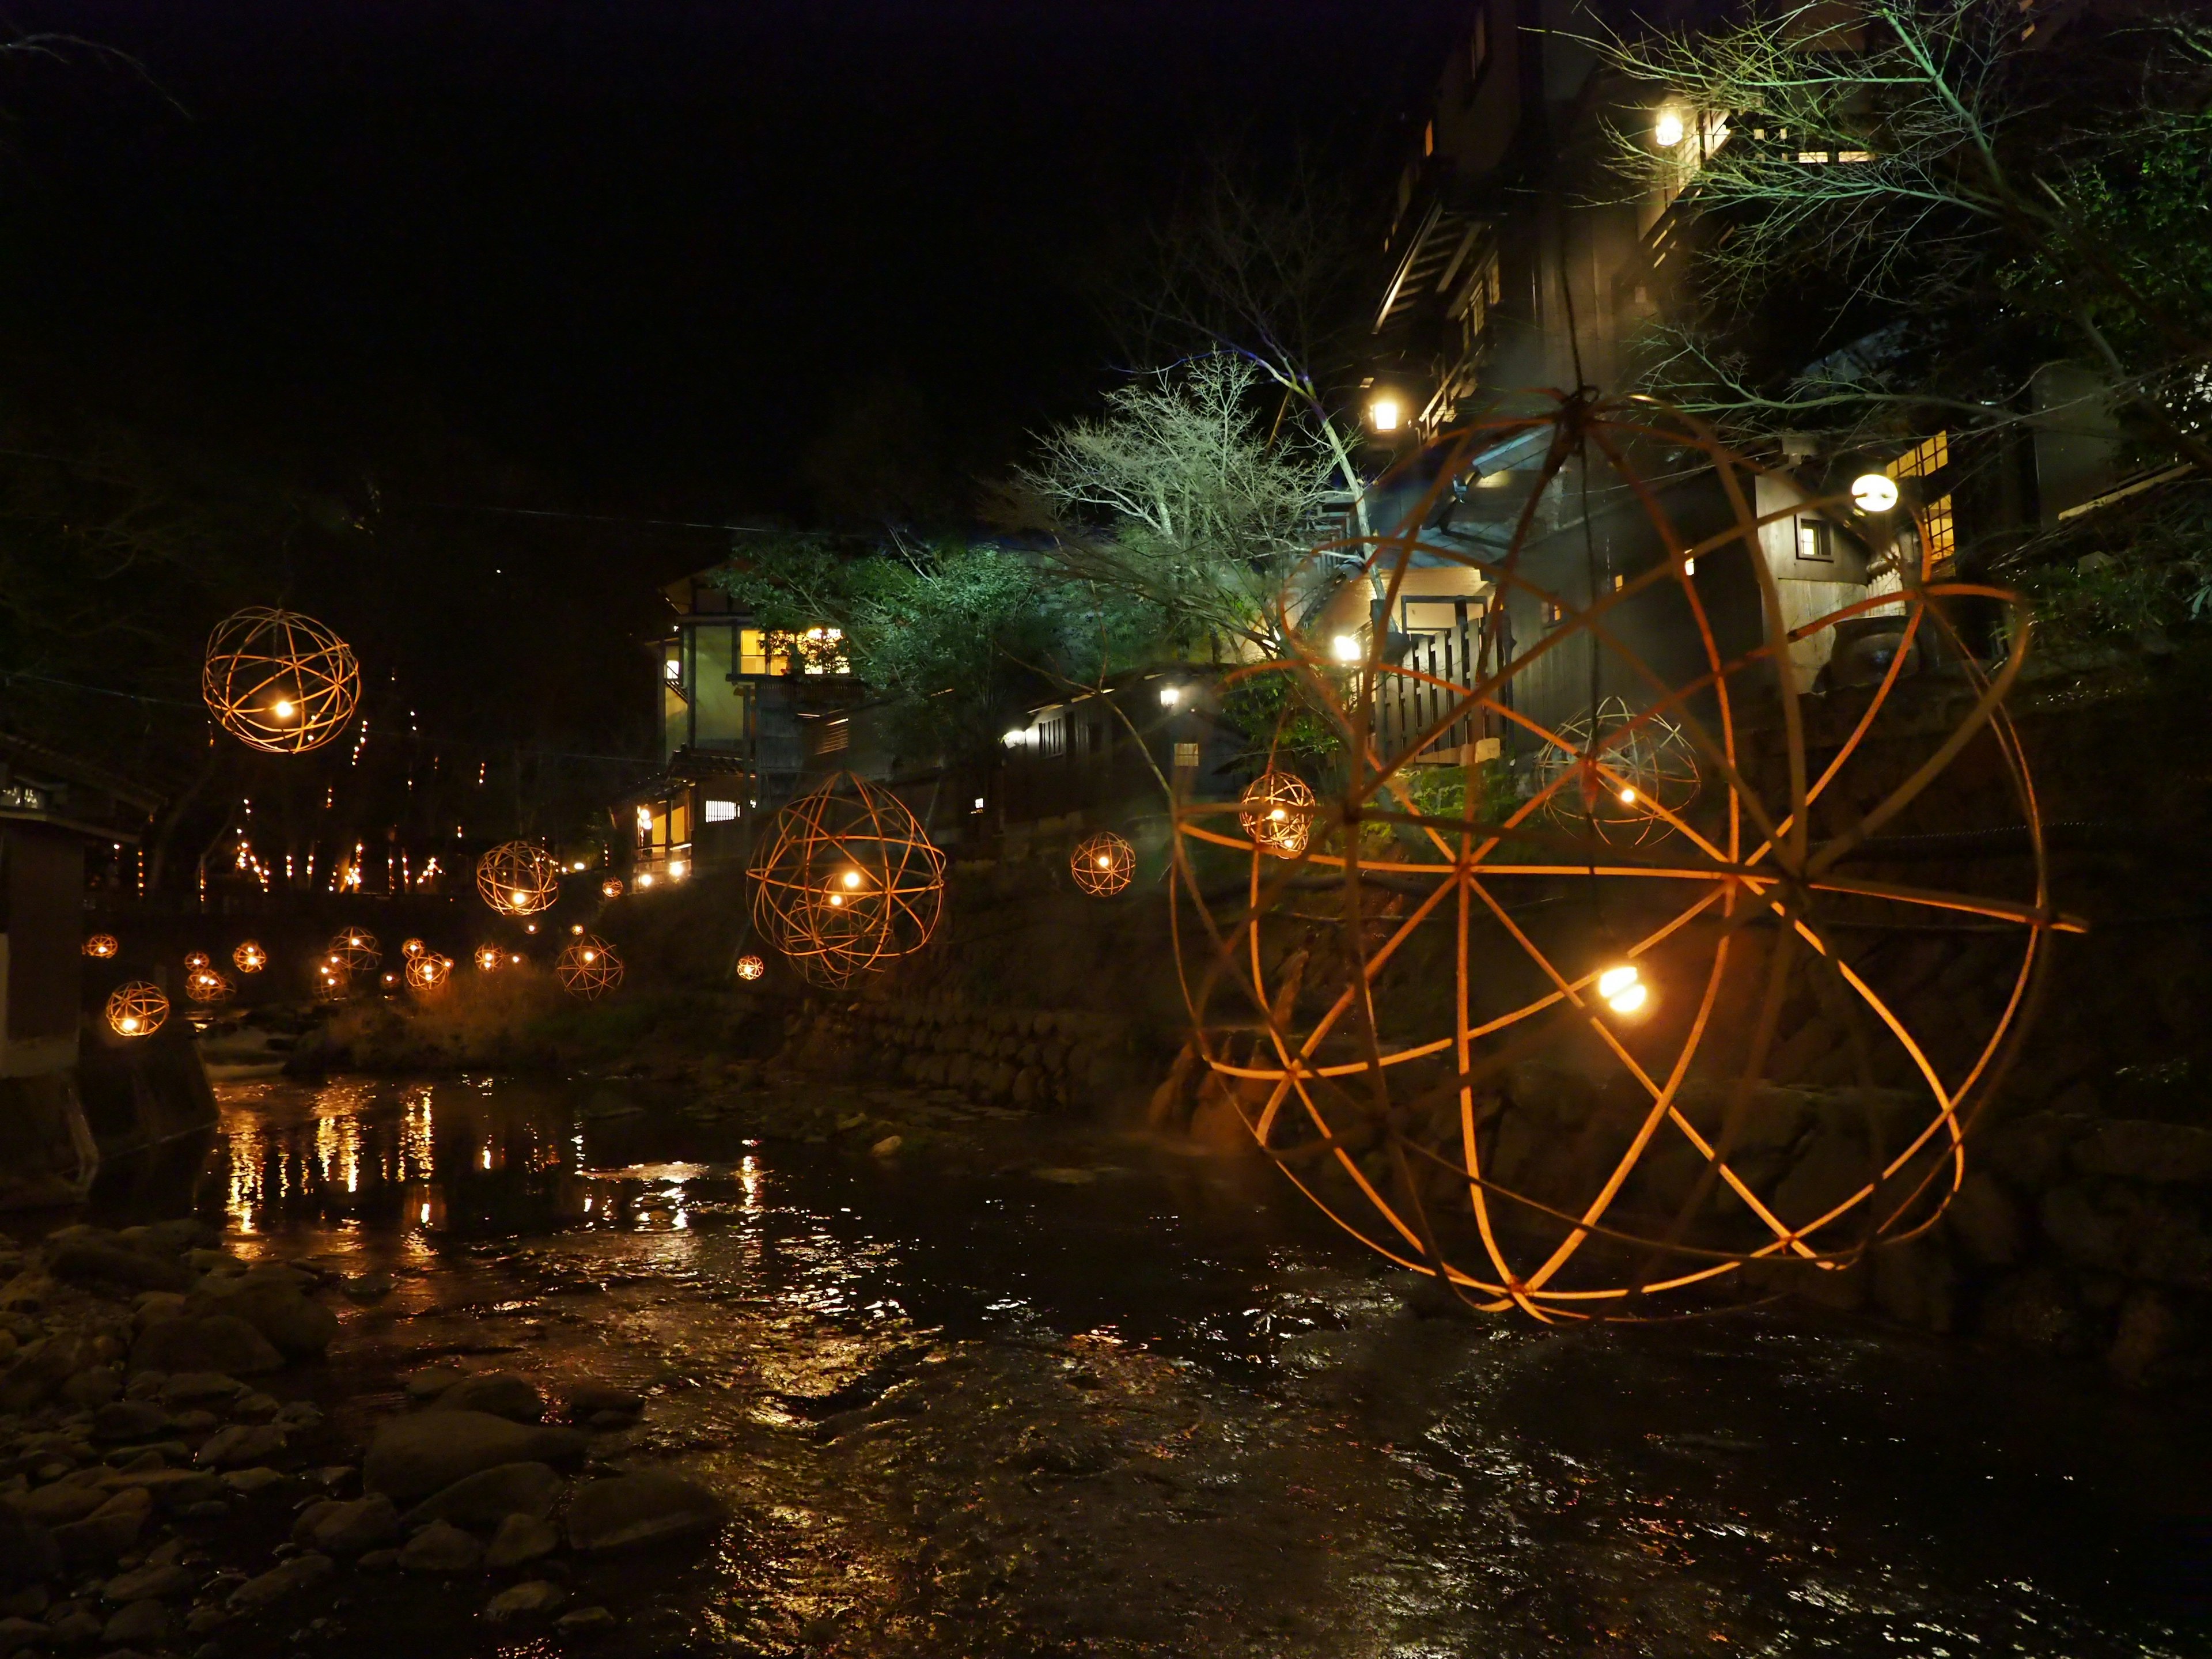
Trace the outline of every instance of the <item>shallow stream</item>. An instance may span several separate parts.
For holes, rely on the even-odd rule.
[[[580,1572],[624,1620],[592,1650],[609,1654],[1439,1656],[1770,1654],[2103,1656],[2212,1653],[2212,1414],[2197,1399],[2144,1398],[2008,1353],[1766,1316],[1619,1330],[1550,1331],[1408,1311],[1399,1279],[1332,1232],[1265,1169],[1145,1141],[939,1108],[923,1153],[886,1158],[747,1132],[607,1085],[484,1080],[226,1084],[222,1132],[203,1165],[131,1174],[101,1192],[103,1221],[195,1206],[231,1229],[230,1248],[394,1275],[395,1293],[347,1319],[319,1389],[343,1430],[365,1432],[413,1369],[441,1358],[648,1390],[645,1419],[600,1449],[612,1463],[675,1465],[720,1490],[737,1520],[711,1552]],[[339,1595],[317,1626],[270,1635],[270,1652],[552,1653],[555,1644],[475,1625],[484,1587],[416,1587]]]

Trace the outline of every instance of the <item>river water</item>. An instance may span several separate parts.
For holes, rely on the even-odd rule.
[[[1144,1139],[942,1109],[922,1154],[890,1157],[776,1134],[775,1103],[724,1121],[612,1085],[468,1079],[223,1085],[222,1131],[202,1164],[104,1188],[100,1219],[129,1219],[187,1202],[231,1230],[231,1249],[393,1275],[398,1288],[347,1321],[318,1389],[343,1433],[366,1433],[414,1368],[440,1359],[642,1389],[652,1399],[642,1423],[600,1445],[611,1464],[678,1468],[720,1490],[736,1519],[712,1550],[580,1569],[575,1590],[623,1620],[593,1650],[608,1654],[1428,1656],[1811,1654],[1910,1656],[2212,1654],[2212,1417],[2197,1398],[2143,1399],[2016,1355],[1766,1316],[1628,1329],[1553,1331],[1413,1311],[1398,1279],[1334,1235],[1267,1170]],[[317,1625],[226,1644],[226,1652],[553,1653],[551,1638],[496,1635],[471,1621],[484,1587],[415,1587],[341,1591]]]

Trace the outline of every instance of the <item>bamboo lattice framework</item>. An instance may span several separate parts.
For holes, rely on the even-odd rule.
[[[235,993],[234,984],[225,975],[208,965],[191,969],[185,978],[185,993],[191,1001],[203,1005],[215,1005],[228,1000]]]
[[[619,986],[625,972],[623,962],[605,939],[587,933],[571,941],[556,957],[556,974],[564,990],[586,1000],[595,1000]]]
[[[419,995],[429,995],[443,990],[450,981],[453,965],[451,959],[437,952],[422,949],[406,958],[404,972],[405,981],[410,989]]]
[[[764,975],[766,969],[765,961],[758,954],[748,952],[738,957],[734,966],[734,973],[739,980],[750,982],[757,981]]]
[[[1559,744],[1546,744],[1537,762],[1537,781],[1547,795],[1547,811],[1555,821],[1586,832],[1612,847],[1635,847],[1668,835],[1671,823],[1691,806],[1701,782],[1693,750],[1677,723],[1657,713],[1638,713],[1618,696],[1601,699],[1594,713],[1559,725]]]
[[[1431,523],[1437,493],[1477,453],[1519,438],[1545,446],[1541,472],[1504,546],[1422,541],[1417,530],[1331,544],[1321,556],[1358,564],[1389,615],[1412,568],[1460,565],[1487,595],[1482,653],[1454,681],[1401,662],[1377,634],[1351,674],[1291,620],[1313,606],[1287,596],[1281,616],[1290,655],[1234,672],[1224,684],[1290,676],[1290,704],[1317,711],[1339,737],[1341,763],[1292,855],[1245,801],[1176,803],[1175,932],[1195,1048],[1264,1152],[1341,1227],[1401,1267],[1436,1277],[1476,1306],[1547,1320],[1658,1316],[1668,1293],[1759,1295],[1803,1272],[1839,1269],[1932,1226],[1965,1176],[1966,1130],[2017,1047],[2053,932],[2081,929],[2052,906],[2033,781],[2003,702],[2024,662],[2031,618],[2014,594],[1956,582],[1877,593],[1790,627],[1760,539],[1753,464],[1696,422],[1650,403],[1559,398],[1539,416],[1484,422],[1447,437],[1437,483],[1405,522]],[[1826,1104],[1867,1116],[1865,1166],[1816,1199],[1778,1182],[1770,1143],[1808,1097],[1790,1089],[1777,1037],[1783,1012],[1808,999],[1844,1029],[1851,1085]],[[1994,797],[2030,859],[2008,891],[1982,894],[1898,880],[1877,861],[1882,828],[1948,805],[1979,811]],[[2004,994],[1973,1027],[1920,1034],[1869,956],[1884,939],[1970,929],[1976,950],[2001,951]],[[1583,496],[1649,527],[1658,560],[1613,582],[1542,580],[1528,568],[1543,501],[1565,472]],[[1652,804],[1663,834],[1629,848],[1552,799],[1583,781],[1632,787],[1633,744],[1662,720],[1679,731],[1704,778],[1694,802]],[[1808,708],[1812,665],[1840,623],[1877,615],[1899,638],[1880,683]],[[1527,686],[1574,641],[1589,641],[1592,690],[1580,728],[1537,719]],[[1972,698],[1962,718],[1931,722],[1926,699],[1894,720],[1914,642],[1941,647]],[[1765,642],[1729,655],[1699,587],[1734,563],[1763,605]],[[1374,709],[1394,681],[1417,681],[1437,698],[1436,718],[1400,753],[1378,752]],[[1729,522],[1693,536],[1674,520],[1655,473],[1704,475],[1730,504]],[[1695,665],[1668,677],[1632,642],[1639,604],[1670,618],[1698,647]],[[1503,649],[1503,617],[1516,599],[1556,623],[1519,654]],[[2002,618],[2001,662],[1978,661],[1959,618],[1972,607]],[[1510,743],[1517,771],[1472,761],[1469,720]],[[1636,692],[1626,720],[1602,717],[1599,669]],[[1522,1115],[1549,1079],[1581,1105]],[[1790,493],[1790,514],[1841,507]],[[1460,766],[1458,801],[1431,787]],[[1966,754],[1979,772],[1946,793]]]
[[[559,866],[549,853],[528,842],[515,841],[489,849],[478,860],[475,877],[480,895],[489,907],[501,914],[522,918],[549,909],[559,898]]]
[[[423,940],[416,937],[410,937],[403,941],[399,951],[404,961],[410,962],[425,954],[428,948]]]
[[[259,972],[267,965],[267,953],[258,942],[249,939],[240,943],[232,951],[232,961],[240,972],[249,974]]]
[[[208,952],[202,951],[193,951],[186,953],[183,959],[183,964],[188,972],[210,969],[213,959]]]
[[[623,895],[626,887],[621,878],[611,876],[603,880],[600,884],[600,892],[603,898],[610,901]]]
[[[1071,854],[1070,872],[1078,888],[1089,896],[1109,896],[1125,891],[1134,879],[1135,850],[1127,839],[1111,830],[1100,830],[1079,842]]]
[[[1261,849],[1279,857],[1295,858],[1305,850],[1310,836],[1316,799],[1312,788],[1295,773],[1272,766],[1245,787],[1240,798],[1239,823],[1244,836]]]
[[[218,623],[207,642],[203,674],[203,697],[220,724],[240,741],[266,753],[301,753],[318,748],[337,736],[349,721],[359,701],[359,668],[351,649],[328,628],[306,615],[277,608],[248,607]]]
[[[896,796],[845,772],[780,810],[771,835],[752,864],[754,923],[810,982],[834,988],[927,945],[942,912],[945,859],[920,823]]]
[[[119,941],[113,935],[104,933],[96,933],[88,936],[83,942],[82,949],[86,957],[96,959],[111,959],[119,952]]]
[[[478,945],[473,953],[474,963],[478,970],[484,972],[496,971],[507,964],[507,954],[501,947],[494,944],[488,943]]]
[[[348,928],[335,933],[325,946],[323,967],[342,978],[374,970],[381,960],[380,946],[375,936],[361,928]]]
[[[159,987],[149,981],[133,981],[117,987],[106,999],[104,1012],[108,1026],[118,1035],[130,1039],[150,1036],[166,1022],[170,1008],[169,1000]]]

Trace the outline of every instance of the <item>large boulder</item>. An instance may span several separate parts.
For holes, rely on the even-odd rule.
[[[152,1497],[144,1488],[131,1487],[119,1491],[82,1519],[54,1528],[54,1537],[67,1560],[76,1563],[111,1561],[134,1543],[154,1507]]]
[[[216,1431],[200,1447],[193,1460],[197,1466],[206,1470],[258,1466],[282,1454],[287,1447],[286,1430],[275,1425],[232,1424]]]
[[[717,1496],[699,1485],[668,1474],[647,1472],[589,1482],[578,1491],[566,1516],[569,1542],[578,1551],[609,1551],[631,1547],[717,1530],[725,1518],[726,1510]]]
[[[363,1489],[403,1501],[425,1497],[480,1471],[517,1462],[574,1465],[584,1456],[587,1441],[576,1431],[551,1425],[519,1424],[483,1412],[440,1409],[388,1420],[379,1427],[362,1464]]]
[[[335,1565],[330,1557],[309,1552],[291,1557],[268,1571],[239,1586],[229,1596],[228,1605],[234,1611],[251,1611],[271,1605],[327,1577]]]
[[[398,1564],[403,1571],[441,1573],[472,1572],[482,1566],[485,1547],[470,1533],[443,1521],[434,1521],[415,1535],[398,1553]]]
[[[187,1304],[187,1312],[203,1316],[227,1313],[246,1321],[283,1353],[295,1358],[316,1357],[324,1352],[340,1328],[336,1315],[286,1278],[249,1274],[241,1276],[210,1276],[193,1293]],[[226,1370],[222,1365],[198,1369]]]
[[[536,1384],[517,1373],[491,1370],[465,1376],[441,1391],[433,1401],[433,1409],[478,1411],[524,1423],[538,1423],[544,1414],[544,1399]]]
[[[135,1291],[183,1291],[191,1287],[197,1276],[184,1264],[97,1238],[76,1237],[49,1247],[45,1255],[47,1269],[56,1279],[79,1284],[119,1285]]]
[[[131,1369],[167,1372],[221,1372],[234,1376],[262,1375],[282,1369],[284,1357],[253,1325],[234,1315],[220,1314],[201,1317],[184,1316],[147,1323],[131,1349]]]
[[[59,1571],[60,1549],[46,1528],[8,1503],[0,1503],[0,1590],[9,1590],[40,1583]]]
[[[492,1571],[506,1571],[550,1553],[559,1547],[560,1534],[550,1521],[531,1515],[517,1513],[507,1515],[501,1522],[484,1556],[484,1565]]]
[[[545,1462],[523,1462],[493,1467],[468,1476],[441,1490],[410,1510],[404,1519],[410,1527],[433,1519],[444,1519],[466,1527],[499,1526],[507,1516],[519,1514],[541,1519],[550,1515],[562,1488],[562,1477]]]
[[[0,1381],[0,1415],[31,1411],[60,1389],[70,1377],[98,1363],[92,1342],[78,1335],[53,1335],[33,1341],[18,1351]]]
[[[336,1557],[355,1556],[393,1542],[401,1531],[398,1511],[391,1499],[380,1493],[351,1502],[326,1501],[312,1504],[301,1514],[293,1531],[293,1541],[308,1549]]]

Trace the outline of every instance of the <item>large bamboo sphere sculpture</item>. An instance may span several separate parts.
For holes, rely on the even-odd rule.
[[[404,971],[405,982],[410,990],[420,995],[431,995],[443,990],[450,981],[453,963],[449,957],[425,949],[407,958]]]
[[[1587,830],[1611,847],[1633,847],[1668,833],[1668,826],[1697,795],[1701,780],[1693,750],[1677,723],[1656,712],[1633,713],[1623,698],[1603,698],[1594,713],[1559,726],[1559,744],[1546,744],[1536,761],[1536,783],[1547,798],[1547,810],[1554,821]]]
[[[556,957],[556,975],[565,991],[586,1000],[594,1000],[619,986],[623,975],[623,963],[605,940],[595,935],[586,934],[571,941]]]
[[[119,943],[114,935],[104,933],[96,933],[88,936],[84,940],[82,948],[85,957],[98,959],[109,959],[114,957],[119,951]]]
[[[111,1030],[125,1038],[139,1038],[153,1035],[165,1022],[171,1007],[167,998],[159,987],[149,981],[132,981],[118,987],[107,998],[104,1012]]]
[[[234,994],[235,987],[228,978],[211,967],[203,966],[191,970],[185,976],[185,991],[189,999],[198,1004],[212,1005],[228,1000]]]
[[[375,936],[361,928],[348,928],[333,935],[324,949],[325,965],[345,977],[374,970],[381,960],[380,947]]]
[[[1227,676],[1270,690],[1310,757],[1315,722],[1335,735],[1310,837],[1291,853],[1252,800],[1176,804],[1175,922],[1196,1050],[1266,1154],[1340,1225],[1400,1266],[1439,1279],[1474,1305],[1549,1320],[1658,1316],[1786,1291],[1927,1230],[1966,1177],[1971,1122],[2011,1060],[2053,933],[2079,928],[2051,904],[2034,788],[2003,702],[2025,659],[2031,616],[2014,595],[1965,583],[1871,592],[1752,647],[1721,640],[1703,595],[1714,581],[1759,594],[1768,620],[1787,616],[1760,538],[1759,465],[1728,450],[1702,424],[1650,404],[1576,401],[1446,436],[1442,481],[1496,446],[1525,438],[1543,458],[1531,501],[1573,468],[1572,498],[1602,504],[1604,543],[1550,529],[1530,507],[1501,545],[1391,534],[1325,548],[1285,614],[1310,614],[1321,558],[1374,582],[1391,611],[1410,573],[1459,568],[1479,641],[1408,659],[1377,641],[1356,665],[1292,630],[1293,655]],[[1887,617],[1900,637],[1880,684],[1814,690],[1841,623]],[[1645,803],[1651,827],[1553,802],[1566,791],[1644,788],[1644,740],[1689,751]],[[2005,852],[1932,868],[1905,858],[1904,840],[1936,831]],[[1699,471],[1735,508],[1689,531],[1668,509]],[[1595,545],[1642,550],[1643,568],[1563,587]],[[1915,990],[1950,970],[1987,994],[1945,998],[1923,1019]],[[1954,675],[1923,690],[1905,665],[1937,652]],[[1631,641],[1688,643],[1663,669]],[[1793,485],[1786,513],[1850,511],[1842,501],[1803,504]],[[1575,693],[1590,684],[1633,690],[1620,705]],[[1507,611],[1551,623],[1504,637]],[[2002,641],[2002,662],[1980,661],[1975,643]]]
[[[239,611],[216,626],[207,643],[203,677],[204,698],[222,727],[251,747],[272,753],[299,753],[318,748],[339,734],[354,714],[359,695],[358,665],[349,647],[322,623],[297,612],[255,606]]]
[[[1071,853],[1070,872],[1079,889],[1090,896],[1110,896],[1127,890],[1133,878],[1136,855],[1129,841],[1111,830],[1102,830],[1083,839]]]
[[[485,853],[478,860],[476,875],[478,890],[485,902],[496,911],[514,916],[529,916],[550,908],[559,897],[559,866],[549,854],[531,843],[518,841],[503,844]]]
[[[1246,836],[1262,849],[1280,857],[1295,857],[1304,850],[1310,836],[1316,798],[1312,789],[1296,774],[1271,768],[1246,787],[1241,797],[1240,824]]]
[[[783,807],[751,867],[755,925],[811,982],[834,988],[927,945],[940,918],[945,858],[907,807],[894,795],[846,772]]]
[[[267,965],[266,951],[256,941],[246,940],[235,946],[232,953],[232,959],[235,967],[241,972],[249,974],[259,972]]]

